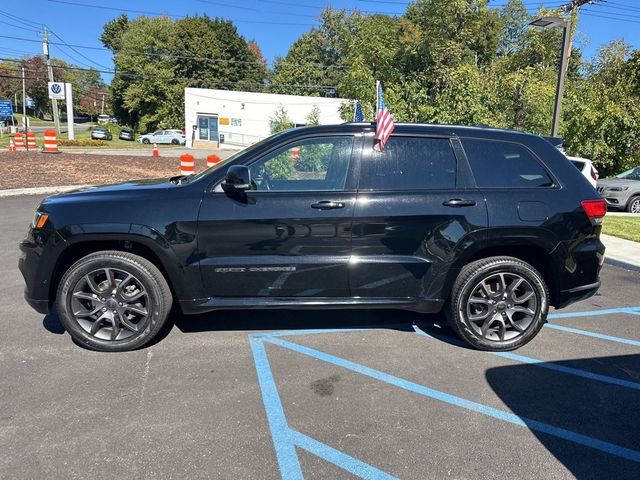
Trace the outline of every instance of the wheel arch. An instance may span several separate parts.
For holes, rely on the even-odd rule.
[[[88,238],[70,242],[66,248],[59,255],[52,273],[49,289],[49,298],[51,303],[55,299],[58,285],[64,274],[72,264],[84,256],[98,251],[113,250],[136,254],[152,262],[161,272],[168,284],[175,299],[179,298],[183,290],[182,282],[178,281],[175,275],[175,270],[183,270],[180,268],[176,269],[178,263],[172,264],[173,260],[177,263],[177,259],[165,259],[166,255],[159,253],[150,240],[140,236],[113,236],[102,238]]]
[[[524,240],[513,241],[509,242],[506,238],[497,243],[484,245],[459,257],[450,270],[446,280],[446,292],[451,292],[451,290],[460,270],[466,265],[480,259],[497,256],[504,256],[513,257],[523,261],[534,267],[542,276],[546,284],[549,291],[551,305],[555,305],[555,301],[558,293],[558,286],[553,263],[552,251],[555,249],[535,243]]]

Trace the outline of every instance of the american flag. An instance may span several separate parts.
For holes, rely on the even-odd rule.
[[[364,118],[361,105],[359,101],[357,100],[356,99],[354,107],[354,111],[353,122],[363,122]]]
[[[384,100],[382,88],[380,81],[377,81],[377,105],[376,128],[376,132],[375,139],[378,141],[374,144],[374,148],[381,150],[383,149],[390,136],[394,130],[394,126],[393,117],[389,111]]]

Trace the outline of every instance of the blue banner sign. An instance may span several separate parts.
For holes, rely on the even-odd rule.
[[[0,117],[12,117],[13,115],[13,109],[12,102],[9,100],[0,100]]]

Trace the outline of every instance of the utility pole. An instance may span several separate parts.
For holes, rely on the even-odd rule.
[[[104,114],[105,95],[106,94],[102,93],[102,101],[101,110],[101,114]]]
[[[26,68],[22,67],[22,102],[23,118],[27,119],[26,118],[26,84],[25,73],[25,69]]]
[[[568,62],[570,54],[571,42],[571,20],[566,18],[563,28],[562,46],[560,60],[560,66],[558,70],[558,78],[554,106],[551,136],[556,138],[558,135],[562,105],[562,99],[564,95],[564,83],[568,66]]]
[[[48,32],[45,26],[43,33],[43,53],[45,56],[47,65],[49,81],[54,82],[53,70],[50,59],[49,50]],[[60,131],[59,114],[57,100],[54,98],[52,98],[52,107],[55,126],[58,135],[60,135]]]

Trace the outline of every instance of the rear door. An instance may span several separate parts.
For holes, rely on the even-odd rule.
[[[351,295],[365,297],[438,299],[446,275],[458,252],[471,242],[486,235],[487,215],[483,197],[479,191],[467,184],[467,177],[461,169],[455,151],[460,149],[458,139],[440,136],[392,135],[383,152],[373,151],[371,138],[364,142],[362,174],[354,213],[352,259],[350,271]]]
[[[245,194],[227,195],[219,186],[205,194],[199,219],[198,240],[201,270],[208,295],[214,297],[345,297],[349,295],[348,270],[351,242],[351,224],[356,195],[354,168],[357,137],[350,134],[312,137],[287,143],[260,157],[248,161],[254,186]]]

